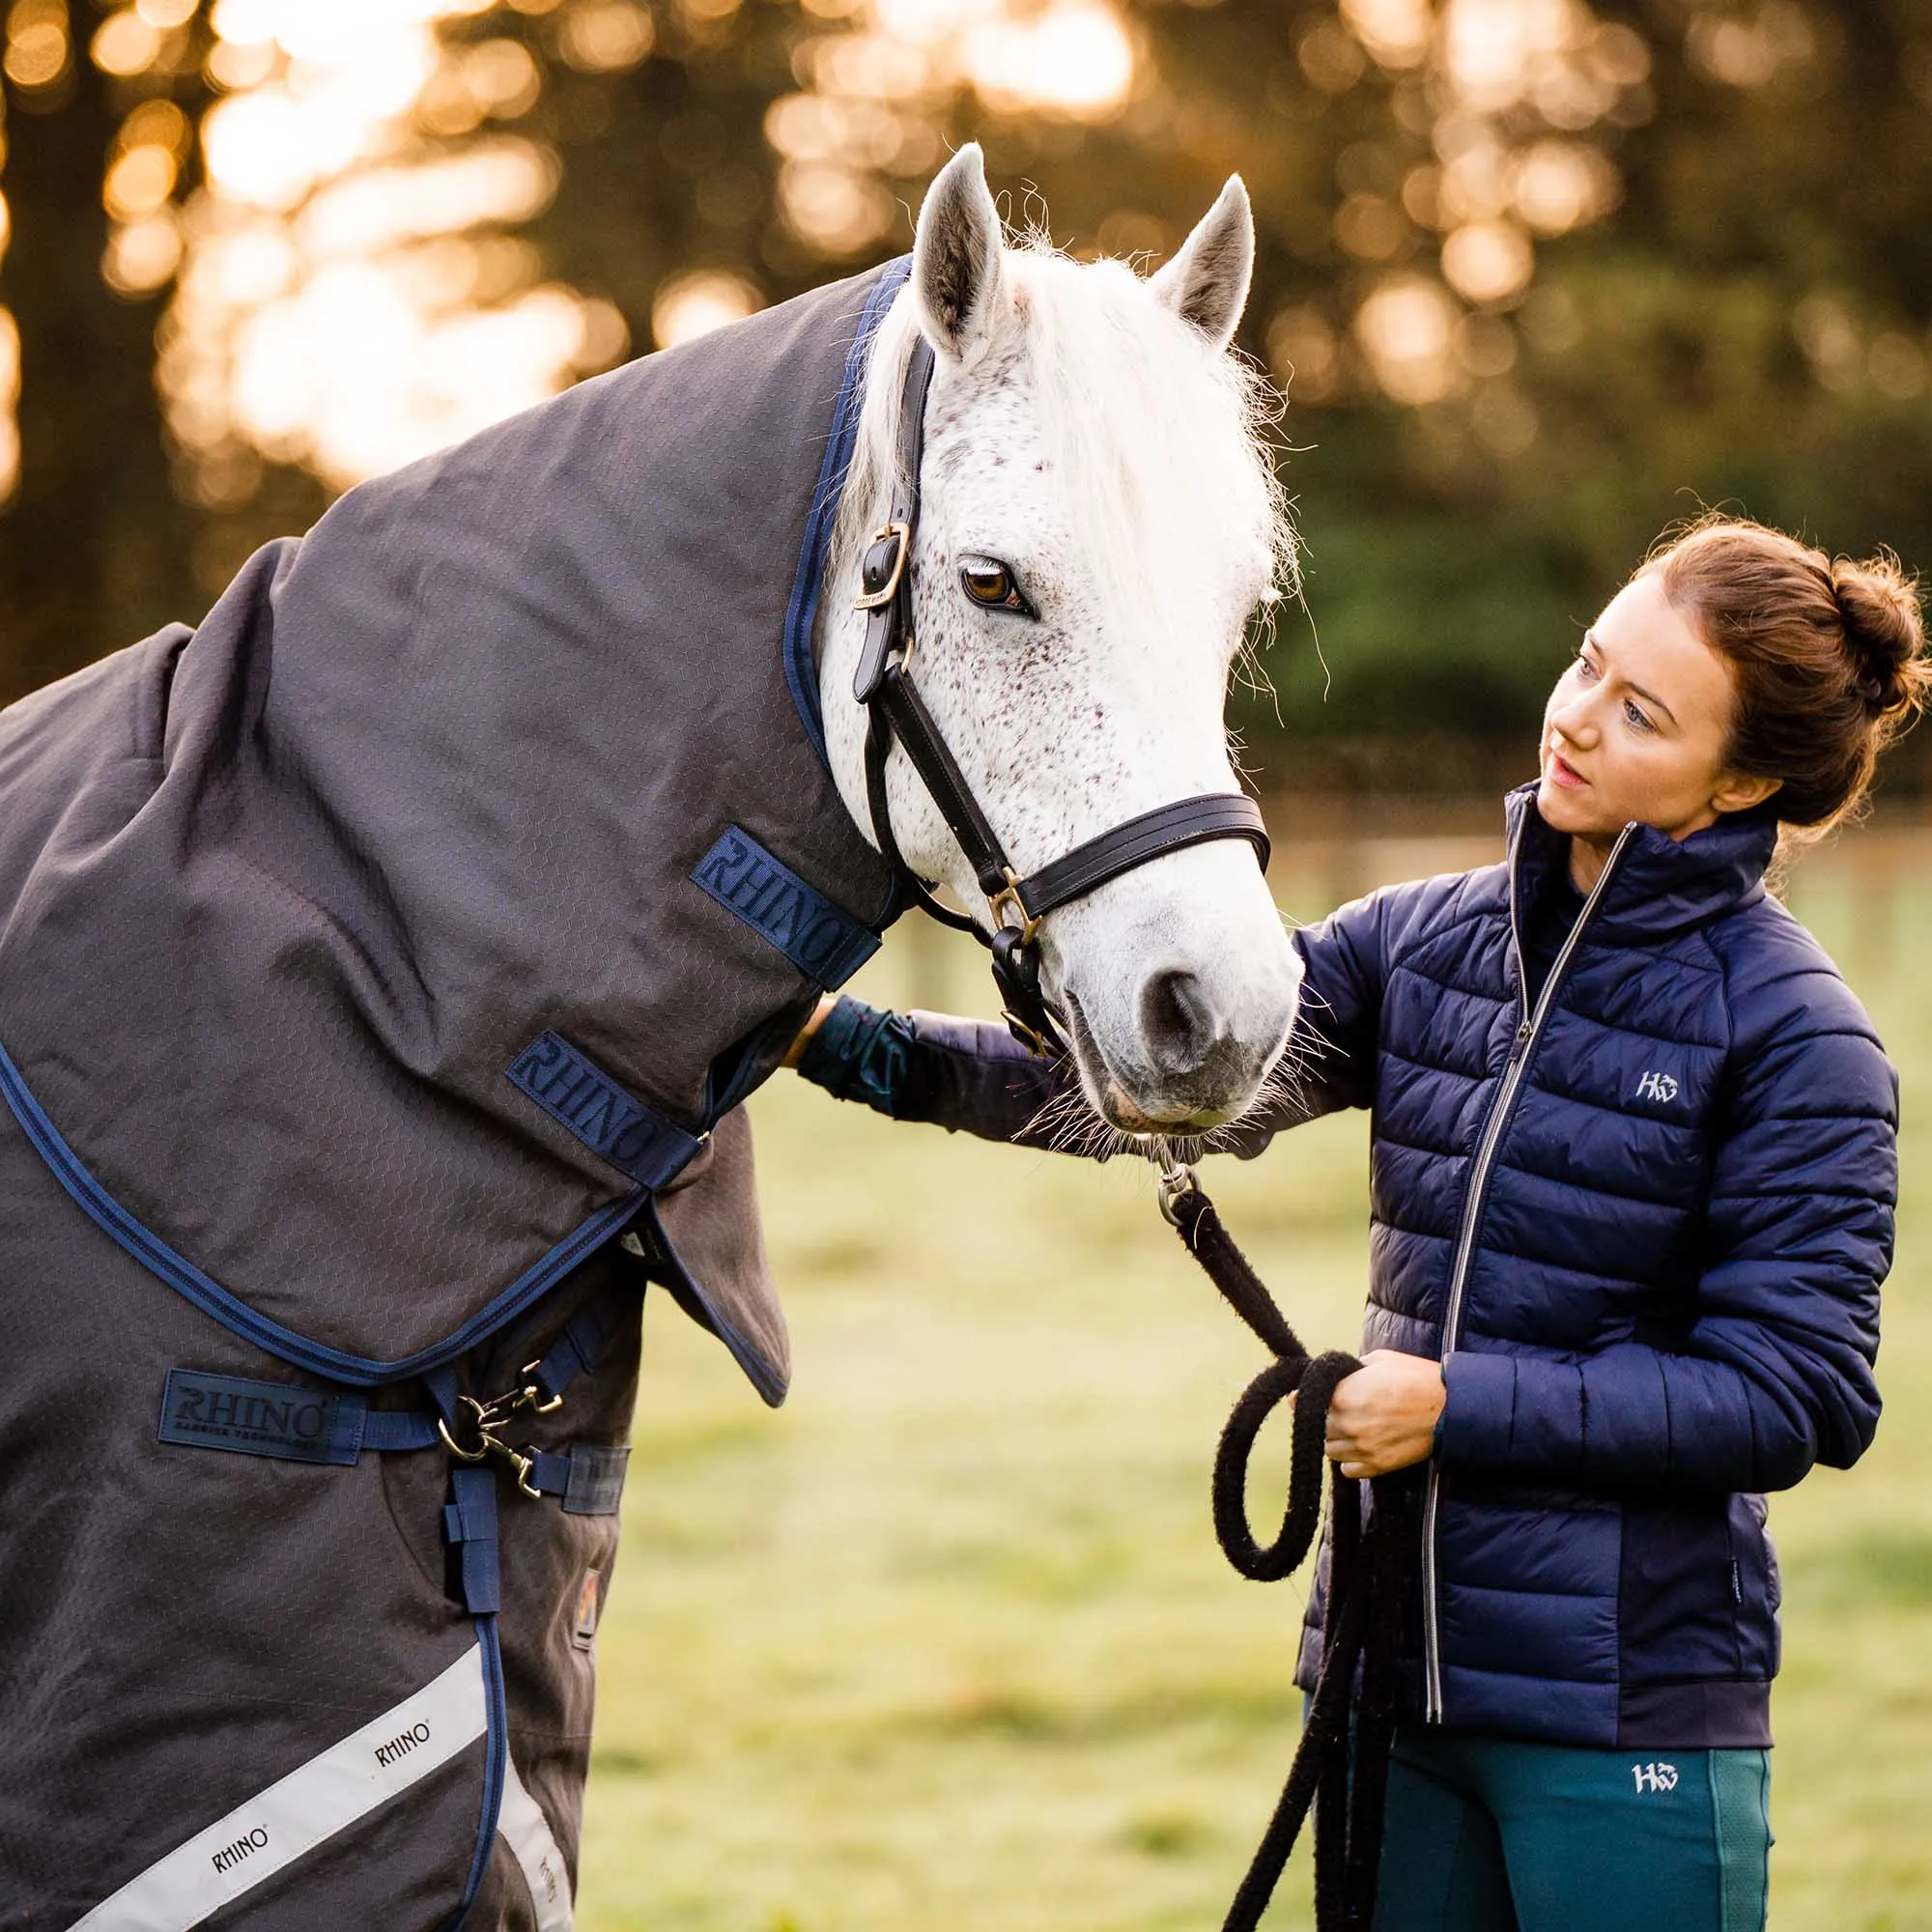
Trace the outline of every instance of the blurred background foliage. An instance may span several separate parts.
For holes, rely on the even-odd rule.
[[[1043,219],[1072,251],[1160,258],[1237,169],[1255,193],[1262,251],[1242,344],[1288,390],[1280,435],[1307,548],[1307,611],[1285,615],[1267,667],[1279,693],[1245,696],[1238,721],[1266,780],[1320,789],[1462,790],[1516,776],[1554,664],[1660,528],[1708,503],[1737,506],[1842,549],[1932,555],[1932,25],[1913,0],[12,0],[5,13],[0,305],[0,700],[204,607],[257,542],[309,523],[332,494],[613,363],[904,248],[922,185],[952,144],[980,138],[1015,224]]]

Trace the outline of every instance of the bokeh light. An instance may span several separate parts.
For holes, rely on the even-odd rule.
[[[67,78],[71,61],[71,22],[66,0],[14,0],[7,14],[5,50],[0,62],[7,79],[28,97],[50,93]]]
[[[761,293],[744,277],[722,270],[695,270],[672,277],[658,292],[652,304],[651,327],[656,347],[668,348],[689,341],[746,317],[762,305]]]
[[[1325,403],[1337,393],[1342,374],[1341,345],[1329,321],[1317,307],[1298,304],[1280,311],[1270,322],[1266,338],[1269,370],[1292,403]]]
[[[1121,113],[1133,96],[1141,65],[1134,39],[1118,8],[1104,0],[811,0],[806,11],[827,24],[827,31],[803,48],[797,65],[805,89],[775,103],[766,123],[768,138],[783,159],[779,182],[781,213],[791,230],[820,255],[857,255],[890,234],[899,215],[895,182],[927,171],[943,157],[949,105],[962,91],[996,115],[1073,124],[1105,122]]]
[[[63,86],[80,39],[93,62],[135,99],[103,172],[107,283],[131,299],[172,289],[159,368],[164,406],[198,498],[229,501],[265,459],[306,466],[335,488],[401,462],[556,390],[629,348],[617,312],[559,284],[519,233],[554,196],[560,161],[530,123],[552,73],[607,77],[729,32],[741,0],[496,0],[525,21],[492,31],[491,0],[108,0],[85,26],[65,0],[12,0],[3,57],[8,79],[26,96]],[[1529,418],[1510,402],[1519,332],[1502,318],[1535,291],[1538,249],[1614,212],[1623,185],[1602,129],[1646,117],[1652,54],[1642,36],[1581,0],[1339,0],[1283,46],[1320,96],[1341,96],[1374,75],[1408,97],[1409,154],[1368,140],[1343,153],[1325,236],[1355,276],[1345,290],[1269,319],[1266,354],[1298,401],[1319,406],[1371,391],[1408,406],[1463,397],[1483,446],[1512,447]],[[1114,120],[1168,86],[1121,0],[799,0],[791,91],[766,112],[781,223],[813,257],[834,263],[874,251],[901,222],[907,183],[927,175],[957,138],[959,102],[993,120],[1078,128]],[[1747,14],[1699,10],[1687,27],[1692,65],[1723,86],[1765,88],[1819,51],[1796,0],[1765,0]],[[1795,327],[1821,383],[1905,397],[1927,386],[1926,348],[1909,331],[1862,328],[1819,309]],[[751,311],[766,298],[741,270],[696,268],[663,281],[650,301],[653,341],[680,342]],[[1108,252],[1157,254],[1174,240],[1153,216],[1119,208],[1097,229]],[[194,58],[217,95],[196,132],[164,88]],[[755,212],[763,185],[709,165],[698,203]],[[206,40],[186,51],[198,8]]]
[[[1450,287],[1473,304],[1503,302],[1526,289],[1534,269],[1533,249],[1523,230],[1506,219],[1469,222],[1454,230],[1444,241],[1441,252],[1442,272]]]
[[[12,310],[0,306],[0,504],[10,501],[18,486],[20,450],[17,424],[17,406],[20,375],[19,333]]]
[[[1748,15],[1698,15],[1688,24],[1685,49],[1691,64],[1711,79],[1723,85],[1748,90],[1768,89],[1788,76],[1801,75],[1813,66],[1821,51],[1816,32],[1804,8],[1792,0],[1766,0]]]
[[[1355,318],[1355,333],[1376,380],[1384,392],[1398,402],[1417,407],[1441,401],[1461,386],[1464,376],[1454,351],[1460,311],[1450,295],[1434,279],[1407,274],[1382,283],[1363,303]]]
[[[178,280],[161,334],[159,381],[172,431],[188,459],[194,496],[214,508],[246,497],[263,459],[304,466],[338,489],[451,442],[551,395],[627,352],[628,335],[614,308],[546,278],[539,252],[513,231],[544,211],[557,188],[558,158],[548,146],[507,127],[538,103],[543,77],[526,47],[499,35],[470,40],[444,30],[486,10],[483,0],[217,0],[208,72],[226,91],[202,125],[206,183],[179,208],[160,209],[165,143],[125,141],[105,190],[119,226],[106,264],[114,285],[132,292]],[[647,57],[653,30],[650,13],[618,0],[594,0],[564,14],[558,45],[571,65],[609,73]],[[138,0],[145,20],[182,0]],[[524,13],[551,12],[543,0],[525,0]]]
[[[646,57],[655,42],[655,24],[650,12],[629,0],[599,0],[599,4],[576,7],[565,16],[558,43],[559,50],[569,64],[586,72],[610,72],[629,70]]]
[[[1072,120],[1104,119],[1117,112],[1128,94],[1135,72],[1134,49],[1123,23],[1111,7],[1073,0],[1030,18],[1000,18],[977,26],[963,38],[962,50],[966,73],[981,99],[990,106],[1007,112],[1052,111]]]
[[[1411,264],[1415,231],[1439,235],[1438,281],[1429,283],[1418,263],[1400,278],[1378,280],[1362,296],[1352,333],[1369,378],[1394,402],[1415,406],[1465,391],[1477,443],[1498,455],[1518,454],[1538,432],[1533,412],[1509,381],[1517,335],[1463,327],[1468,314],[1519,305],[1535,283],[1538,246],[1607,217],[1621,202],[1622,180],[1598,129],[1639,123],[1650,116],[1650,47],[1628,24],[1601,19],[1587,0],[1341,0],[1335,22],[1317,22],[1295,43],[1300,69],[1324,93],[1346,93],[1372,64],[1399,86],[1423,76],[1426,118],[1406,124],[1427,134],[1428,157],[1402,163],[1385,151],[1378,163],[1396,177],[1395,185],[1345,181],[1332,226],[1339,248],[1361,263]]]
[[[1428,56],[1434,32],[1432,0],[1342,0],[1341,17],[1365,50],[1377,61],[1388,69],[1406,70],[1419,66]]]

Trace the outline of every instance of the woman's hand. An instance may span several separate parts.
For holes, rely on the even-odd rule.
[[[1361,1368],[1342,1379],[1334,1389],[1326,1424],[1325,1453],[1349,1478],[1372,1478],[1426,1461],[1433,1451],[1435,1427],[1443,1407],[1446,1394],[1440,1363],[1387,1350],[1375,1350],[1363,1356]]]
[[[788,1047],[781,1063],[783,1067],[796,1068],[816,1031],[837,1003],[837,995],[825,992],[820,998],[810,1016]]]

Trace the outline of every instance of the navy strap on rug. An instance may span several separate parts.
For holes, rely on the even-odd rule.
[[[313,1340],[257,1312],[169,1246],[121,1205],[84,1165],[31,1093],[14,1063],[0,1046],[0,1096],[64,1189],[98,1226],[151,1272],[226,1328],[276,1358],[332,1380],[364,1388],[424,1375],[456,1360],[533,1305],[582,1261],[632,1221],[650,1195],[641,1184],[595,1212],[464,1324],[434,1347],[390,1362],[355,1355]]]
[[[574,1442],[567,1452],[537,1452],[526,1479],[527,1485],[543,1494],[559,1497],[566,1515],[605,1516],[617,1514],[630,1451],[627,1445],[602,1446]]]

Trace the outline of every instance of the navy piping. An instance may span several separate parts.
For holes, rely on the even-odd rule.
[[[829,771],[812,639],[834,523],[857,432],[863,373],[878,326],[910,271],[911,258],[904,255],[885,265],[867,298],[844,367],[829,437],[809,513],[785,619],[781,647],[787,684],[815,753]]]
[[[676,1294],[681,1288],[702,1312],[702,1322],[725,1347],[767,1406],[775,1408],[783,1406],[789,1388],[786,1382],[780,1379],[762,1354],[720,1312],[676,1249],[653,1202],[649,1210],[653,1236],[668,1267],[675,1273],[676,1281],[665,1283]]]
[[[499,1827],[507,1743],[507,1717],[497,1615],[488,1613],[474,1619],[483,1658],[487,1719],[485,1781],[478,1835],[458,1911],[449,1924],[449,1932],[462,1932],[488,1867]]]
[[[534,1302],[583,1257],[616,1234],[634,1216],[648,1193],[640,1186],[597,1211],[445,1340],[392,1362],[354,1355],[306,1337],[253,1310],[171,1248],[117,1202],[83,1164],[38,1103],[11,1057],[0,1046],[0,1093],[24,1133],[68,1193],[98,1226],[144,1266],[218,1322],[273,1356],[319,1375],[355,1385],[371,1386],[415,1375],[456,1359]]]

